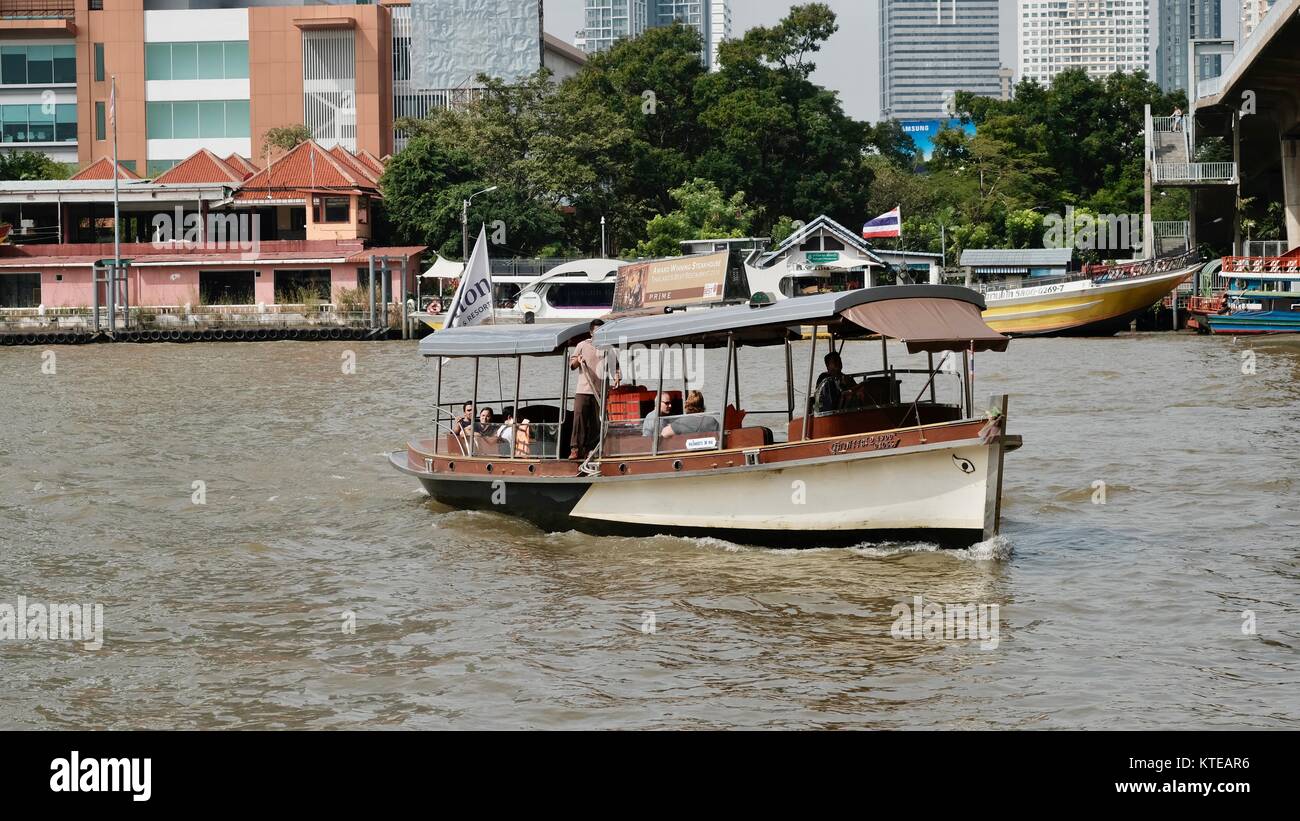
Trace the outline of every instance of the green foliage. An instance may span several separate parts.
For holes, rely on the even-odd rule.
[[[43,153],[34,151],[15,152],[11,150],[0,154],[0,179],[23,181],[66,179],[69,175],[69,167],[51,159]]]
[[[727,199],[713,181],[698,178],[669,192],[679,208],[665,215],[657,215],[648,222],[646,227],[647,239],[635,248],[635,257],[660,257],[681,255],[681,241],[698,238],[730,238],[747,236],[755,216],[745,203],[744,192],[738,192]]]
[[[482,76],[485,92],[470,106],[399,123],[413,138],[387,168],[382,183],[394,242],[422,242],[451,257],[460,257],[460,200],[493,184],[500,189],[474,199],[469,225],[504,223],[507,241],[494,255],[596,254],[605,217],[611,254],[661,256],[680,253],[680,240],[711,236],[771,235],[777,242],[791,234],[795,222],[826,214],[848,226],[901,205],[907,247],[955,255],[968,246],[1038,247],[1042,243],[1043,219],[1072,205],[1098,213],[1137,213],[1143,209],[1143,105],[1163,113],[1184,102],[1182,94],[1164,94],[1140,72],[1093,79],[1081,70],[1062,72],[1049,87],[1022,81],[1009,101],[958,93],[956,102],[977,133],[948,128],[936,135],[934,156],[921,163],[914,143],[897,121],[863,124],[846,115],[836,94],[811,82],[814,57],[839,26],[825,2],[795,5],[777,25],[755,28],[719,46],[720,71],[708,72],[700,61],[703,45],[696,31],[680,24],[656,28],[592,57],[577,75],[557,85],[545,70],[512,85]],[[1176,212],[1180,191],[1155,203],[1161,212]],[[1204,152],[1217,157],[1223,147],[1210,145]]]
[[[262,153],[268,155],[277,151],[286,152],[311,138],[311,131],[302,123],[288,126],[274,127],[267,130],[263,140]]]

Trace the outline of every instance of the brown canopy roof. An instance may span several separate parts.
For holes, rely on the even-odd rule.
[[[979,306],[970,302],[953,299],[926,297],[914,297],[905,299],[891,299],[861,304],[844,309],[841,316],[862,327],[879,334],[905,342],[910,353],[966,349],[1004,351],[1010,339],[992,329],[984,322]]]

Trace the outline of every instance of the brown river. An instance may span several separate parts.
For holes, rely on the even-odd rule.
[[[943,551],[926,544],[869,544],[845,549],[763,550],[713,540],[600,538],[543,531],[500,514],[456,512],[429,501],[415,480],[390,469],[385,454],[430,428],[434,370],[405,342],[130,344],[0,350],[0,728],[1300,728],[1300,344],[1146,333],[1094,340],[1014,340],[1007,353],[978,356],[976,396],[1010,393],[1009,431],[1024,436],[1024,448],[1007,456],[1003,535],[967,550]],[[4,633],[4,607],[16,608],[23,601],[102,605],[102,645]],[[989,615],[983,639],[899,628],[898,608],[923,603],[973,604]],[[777,348],[743,352],[742,392],[751,406],[784,407],[784,360]],[[532,366],[524,374],[525,392],[557,394],[559,368]],[[443,398],[462,399],[471,391],[465,374],[449,369]],[[850,371],[879,354],[879,346],[845,354]],[[485,369],[482,396],[496,399],[498,375]],[[795,346],[802,381],[807,342]],[[512,395],[513,371],[500,380]]]

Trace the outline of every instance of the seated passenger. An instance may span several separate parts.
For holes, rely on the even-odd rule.
[[[452,427],[454,433],[458,435],[463,435],[474,427],[473,412],[473,403],[465,403],[462,415],[455,420]]]
[[[861,404],[863,386],[850,376],[843,373],[842,359],[837,351],[831,351],[824,356],[826,371],[818,377],[815,404],[815,412],[821,414],[838,412]]]
[[[514,437],[517,426],[514,417],[514,409],[511,405],[503,409],[503,420],[495,434],[500,444],[499,448],[501,455],[508,456],[512,455]]]
[[[483,407],[479,413],[478,420],[473,427],[473,432],[485,436],[495,436],[500,427],[492,422],[493,412],[491,407]]]
[[[656,409],[650,412],[644,419],[641,434],[646,437],[653,437],[659,418],[671,415],[672,411],[672,397],[667,393],[661,393],[659,398]]]
[[[715,417],[703,415],[705,410],[704,398],[698,390],[692,390],[687,393],[684,404],[685,415],[676,418],[661,431],[661,438],[666,439],[676,436],[718,431],[718,421]]]

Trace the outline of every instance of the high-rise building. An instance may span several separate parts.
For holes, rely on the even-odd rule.
[[[1220,0],[1159,0],[1159,36],[1156,48],[1156,80],[1163,91],[1170,91],[1188,88],[1189,39],[1216,39],[1222,37],[1222,14]],[[1221,56],[1200,56],[1198,70],[1199,78],[1217,76],[1220,72]]]
[[[951,115],[952,97],[959,90],[991,97],[1000,97],[1000,33],[998,0],[882,0],[880,6],[880,72],[882,117],[900,119],[927,119]]]
[[[666,26],[678,21],[697,30],[704,43],[702,57],[712,69],[717,67],[717,45],[730,34],[731,23],[730,0],[586,0],[586,29],[583,36],[583,48],[590,54],[606,50],[619,40],[638,36],[649,28]]]
[[[1253,32],[1272,7],[1275,0],[1242,0],[1240,38],[1243,43]]]
[[[394,131],[395,118],[423,115],[436,106],[454,104],[453,94],[467,89],[426,92],[414,87],[411,80],[411,17],[407,0],[387,0],[378,4],[336,4],[299,0],[40,0],[37,16],[33,0],[0,0],[0,20],[6,33],[0,41],[0,133],[8,150],[40,150],[60,162],[83,165],[112,154],[113,119],[109,94],[116,77],[116,130],[120,160],[129,171],[152,178],[204,147],[219,155],[259,159],[264,134],[272,128],[304,124],[321,147],[368,151],[379,157],[401,148],[403,135]],[[542,60],[562,80],[587,58],[578,50],[547,34]]]
[[[1019,59],[1018,72],[1021,78],[1048,84],[1059,72],[1080,67],[1095,79],[1117,72],[1149,71],[1150,51],[1149,0],[1019,0]]]

